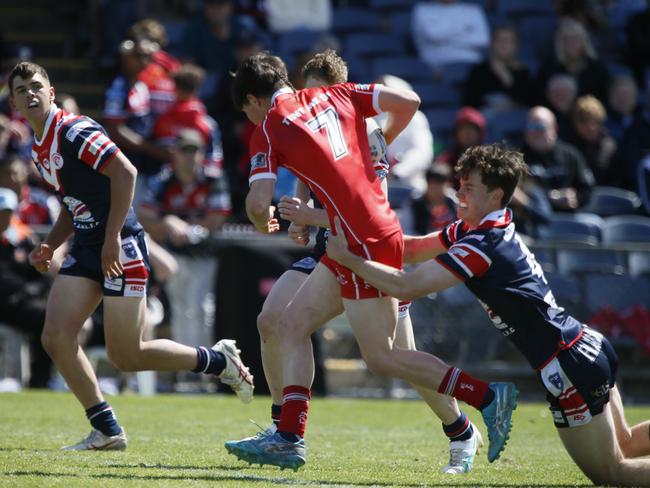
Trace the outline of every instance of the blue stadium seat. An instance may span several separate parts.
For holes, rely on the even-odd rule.
[[[353,32],[372,31],[378,31],[381,27],[382,22],[381,17],[378,13],[367,9],[350,7],[349,9],[344,7],[333,10],[332,30],[337,33]]]
[[[388,186],[388,200],[392,209],[398,209],[409,203],[413,195],[414,189],[413,187],[405,183],[391,181]]]
[[[617,310],[623,310],[638,304],[647,304],[650,293],[650,280],[642,277],[637,278],[633,278],[627,275],[620,275],[597,273],[583,275],[583,287],[585,304],[588,310],[592,313],[606,306],[610,306]]]
[[[304,29],[297,29],[279,34],[276,41],[276,47],[278,54],[284,57],[287,56],[292,56],[299,53],[307,52],[311,52],[315,44],[322,38],[323,34],[322,32]]]
[[[413,83],[411,88],[419,95],[421,102],[421,109],[440,107],[456,108],[461,106],[461,96],[457,87],[451,84],[445,83],[440,83],[429,82],[425,83]]]
[[[517,17],[530,14],[544,14],[551,15],[555,13],[553,3],[554,2],[542,0],[498,0],[496,8],[497,15],[502,16]]]
[[[412,39],[412,16],[410,11],[399,11],[391,14],[390,19],[390,29],[393,34],[405,38]]]
[[[596,245],[602,238],[602,233],[605,222],[602,217],[595,214],[583,213],[578,212],[576,213],[562,213],[554,214],[548,223],[538,227],[540,237],[546,240],[582,242],[588,244]]]
[[[635,277],[640,276],[646,276],[650,277],[650,252],[635,251],[628,254],[629,271],[631,276]]]
[[[187,23],[187,21],[166,21],[162,23],[165,29],[166,34],[167,38],[167,45],[166,50],[173,54],[179,54],[179,47],[183,37]]]
[[[399,57],[383,57],[372,60],[372,74],[375,79],[381,75],[390,74],[404,79],[410,82],[413,82],[418,80],[423,81],[433,82],[433,74],[430,68],[417,57],[397,56]]]
[[[527,110],[510,110],[499,112],[491,112],[486,116],[486,120],[488,131],[488,137],[489,141],[496,142],[505,139],[514,134],[520,137],[522,137],[527,116]]]
[[[559,273],[566,275],[594,272],[621,274],[626,272],[627,259],[624,253],[596,248],[592,249],[584,248],[586,249],[561,249],[557,251],[557,269]]]
[[[577,309],[578,309],[583,302],[580,284],[578,280],[571,277],[552,272],[545,272],[545,276],[556,300],[560,306],[570,308],[572,314]]]
[[[542,248],[531,246],[531,252],[533,253],[536,260],[541,266],[545,272],[555,272],[557,268],[556,261],[556,253],[554,249],[548,248]]]
[[[521,59],[529,59],[527,56],[532,49],[535,60],[543,59],[552,52],[554,41],[554,36],[558,22],[557,16],[542,16],[535,15],[522,18],[517,23],[517,27],[519,43],[528,45],[520,51]]]
[[[429,122],[430,128],[434,135],[437,136],[439,132],[445,132],[449,133],[453,131],[454,123],[457,110],[455,109],[430,109],[424,111],[425,114]]]
[[[374,57],[403,54],[406,50],[405,42],[400,38],[385,34],[377,33],[358,33],[346,35],[345,43],[345,52],[347,56],[368,57]]]
[[[460,84],[464,83],[468,76],[469,72],[475,63],[459,62],[449,63],[439,66],[436,73],[437,77],[441,80],[449,83]]]
[[[592,191],[588,202],[580,211],[595,213],[604,217],[618,215],[628,215],[638,213],[641,206],[641,201],[636,193],[626,190],[614,187],[602,186],[597,186]]]
[[[607,244],[611,244],[623,242],[650,242],[650,218],[642,216],[635,216],[616,216],[605,219],[605,224],[603,230],[603,243]]]
[[[408,8],[412,8],[418,0],[370,0],[369,3],[371,8],[379,10],[404,9]]]

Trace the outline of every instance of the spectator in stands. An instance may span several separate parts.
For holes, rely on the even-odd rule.
[[[235,61],[222,72],[216,88],[214,97],[210,100],[208,108],[209,113],[217,122],[222,134],[222,139],[224,162],[223,166],[228,179],[231,194],[234,218],[243,222],[248,222],[244,207],[244,200],[248,190],[249,165],[248,150],[248,141],[255,127],[248,119],[242,111],[236,109],[233,103],[231,94],[232,78],[228,73],[236,72],[239,65],[244,59],[262,50],[262,43],[256,30],[242,29],[237,32],[235,39]]]
[[[190,22],[186,27],[180,47],[183,60],[196,64],[204,68],[209,73],[221,73],[231,66],[234,60],[234,36],[237,30],[233,13],[233,0],[204,0],[203,15]]]
[[[525,143],[523,150],[525,160],[529,167],[531,173],[546,192],[553,207],[557,211],[573,211],[585,203],[595,182],[593,174],[579,151],[574,147],[558,138],[557,124],[555,117],[551,111],[545,107],[537,106],[530,109],[524,133]]]
[[[0,161],[0,186],[12,190],[18,197],[18,203],[15,214],[20,221],[28,225],[53,225],[56,221],[61,207],[58,199],[51,193],[39,187],[28,185],[29,166],[15,153],[7,156]]]
[[[0,114],[0,158],[4,157],[7,153],[18,151],[30,143],[28,142],[31,138],[31,134],[24,123],[13,119],[1,113]]]
[[[638,90],[637,85],[633,77],[628,75],[623,74],[614,77],[610,85],[608,95],[608,116],[605,124],[610,134],[616,141],[619,146],[622,142],[624,133],[634,122],[639,113],[638,96]]]
[[[578,93],[578,87],[576,79],[572,76],[567,74],[559,73],[549,78],[546,87],[545,94],[546,100],[545,104],[555,115],[558,127],[558,131],[560,138],[565,139],[570,137],[573,129],[572,126],[571,115]]]
[[[492,34],[489,58],[472,68],[465,83],[464,92],[464,104],[479,109],[507,110],[521,106],[528,106],[529,97],[529,75],[528,68],[517,60],[517,34],[514,28],[509,26],[502,26],[495,29]]]
[[[454,189],[451,184],[452,176],[452,170],[449,165],[440,163],[433,163],[426,173],[427,188],[422,195],[411,202],[410,209],[410,225],[404,225],[412,232],[419,235],[423,235],[441,229],[456,219],[456,210],[457,202]]]
[[[56,105],[68,112],[75,115],[80,115],[80,110],[78,104],[76,100],[72,95],[65,93],[56,93],[55,100]]]
[[[426,187],[425,172],[433,160],[434,155],[433,148],[433,137],[427,119],[423,112],[417,111],[407,126],[387,148],[387,158],[391,168],[389,173],[391,180],[406,183],[414,188],[419,192],[423,192]],[[382,83],[389,87],[404,89],[412,89],[409,83],[402,79],[391,75],[385,75],[378,78],[377,82]],[[386,114],[381,114],[374,119],[383,127],[386,119]]]
[[[421,1],[416,3],[412,12],[412,26],[414,42],[420,58],[434,69],[448,63],[462,62],[471,63],[479,63],[483,57],[483,51],[487,49],[490,41],[489,28],[486,16],[481,6],[471,3],[452,0],[440,0],[438,1]]]
[[[175,85],[175,95],[176,101],[166,113],[157,119],[154,128],[154,138],[157,143],[169,148],[175,144],[178,133],[183,129],[195,129],[201,134],[206,150],[206,164],[217,170],[221,169],[223,161],[223,155],[220,132],[216,122],[207,114],[207,110],[204,104],[198,97],[199,91],[205,76],[205,71],[196,65],[186,64],[171,75]]]
[[[173,149],[171,166],[163,169],[160,173],[149,179],[147,193],[138,209],[138,216],[146,231],[157,241],[180,246],[190,243],[209,232],[215,232],[221,227],[230,211],[230,201],[226,180],[221,175],[209,174],[204,164],[206,147],[202,134],[194,129],[184,129],[179,132]]]
[[[154,119],[151,110],[150,92],[147,85],[138,78],[150,61],[149,53],[143,49],[141,43],[137,43],[132,40],[124,40],[120,46],[122,74],[115,78],[106,92],[104,112],[104,124],[111,138],[122,150],[138,170],[139,174],[135,198],[139,197],[143,181],[141,177],[155,173],[167,156],[166,151],[155,144],[151,139]]]
[[[606,100],[607,90],[609,79],[609,74],[605,65],[600,61],[584,26],[573,19],[567,18],[562,20],[556,32],[555,39],[555,57],[540,66],[538,78],[539,93],[542,93],[550,77],[557,73],[565,73],[574,76],[578,83],[578,96],[592,94],[602,101]]]
[[[641,160],[650,155],[650,86],[648,86],[645,95],[645,104],[638,113],[631,125],[625,131],[623,137],[622,142],[619,146],[619,150],[617,158],[619,163],[616,173],[618,177],[615,185],[637,192],[639,191],[639,167]]]
[[[437,162],[445,163],[453,168],[464,151],[469,147],[483,143],[485,139],[487,131],[486,122],[484,116],[477,110],[471,107],[463,107],[457,112],[454,127],[454,141],[452,147],[438,156]]]
[[[330,0],[304,0],[297,2],[294,0],[266,0],[265,5],[267,13],[267,21],[270,31],[274,33],[286,32],[295,29],[307,29],[317,31],[329,31],[332,19],[332,8]]]
[[[31,353],[31,363],[30,388],[46,388],[51,372],[51,360],[42,347],[40,338],[45,318],[45,306],[47,293],[49,286],[49,278],[39,273],[28,263],[27,256],[34,246],[34,238],[30,228],[14,214],[18,205],[18,199],[13,190],[3,187],[0,181],[0,276],[0,316],[4,323],[24,334],[29,338]]]
[[[585,160],[592,171],[597,185],[610,185],[613,178],[612,174],[614,169],[612,165],[617,147],[616,142],[608,133],[605,127],[606,111],[602,103],[591,95],[579,97],[575,105],[572,118],[573,124],[573,137],[569,140],[582,154]]]
[[[160,66],[167,74],[171,74],[181,67],[181,62],[169,53],[164,50],[167,45],[167,34],[164,26],[159,22],[151,18],[147,18],[139,21],[132,25],[128,32],[127,37],[136,41],[145,40],[152,43],[153,52],[151,56],[151,63]]]
[[[649,80],[646,78],[646,70],[650,65],[650,4],[647,9],[634,15],[630,18],[626,28],[627,40],[627,62],[633,68],[638,86],[644,87]]]

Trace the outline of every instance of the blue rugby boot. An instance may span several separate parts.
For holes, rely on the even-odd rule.
[[[238,458],[251,464],[253,463],[262,465],[266,464],[278,466],[282,469],[289,468],[295,471],[306,463],[306,448],[304,439],[294,442],[288,441],[281,437],[277,432],[272,435],[260,435],[239,441],[229,441],[224,444],[229,453],[234,455]]]
[[[498,459],[507,442],[511,428],[512,413],[516,408],[516,403],[518,391],[513,383],[505,382],[507,383],[490,383],[489,386],[495,393],[495,397],[491,403],[481,411],[482,416],[488,431],[488,461],[492,462]]]

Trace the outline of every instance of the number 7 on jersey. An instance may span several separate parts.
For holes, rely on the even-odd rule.
[[[316,116],[308,121],[306,123],[313,133],[320,132],[321,129],[325,129],[335,161],[348,154],[348,148],[340,126],[338,113],[331,106],[325,110],[316,114]]]

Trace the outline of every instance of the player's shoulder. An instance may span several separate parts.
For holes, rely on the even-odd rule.
[[[64,122],[61,127],[61,136],[62,142],[66,141],[73,144],[83,143],[90,137],[95,135],[98,132],[105,135],[105,130],[102,125],[91,118],[87,116],[82,115]]]

